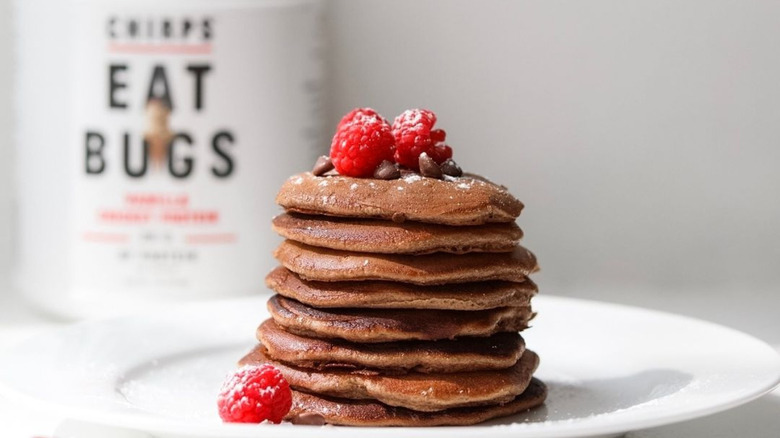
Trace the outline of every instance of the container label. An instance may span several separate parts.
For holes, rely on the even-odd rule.
[[[310,166],[318,138],[320,65],[318,59],[317,10],[308,2],[239,8],[174,8],[154,7],[154,14],[130,3],[118,7],[92,1],[78,4],[73,41],[71,135],[72,190],[70,274],[74,291],[86,300],[97,295],[150,295],[160,299],[243,294],[260,290],[275,240],[269,230],[269,221],[276,211],[272,197],[287,174]]]

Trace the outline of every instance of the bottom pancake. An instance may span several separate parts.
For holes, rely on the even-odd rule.
[[[401,375],[366,374],[359,371],[336,371],[326,372],[292,366],[269,358],[259,349],[255,349],[240,361],[239,365],[254,365],[268,363],[279,369],[293,389],[343,398],[376,400],[388,405],[403,407],[417,411],[429,412],[464,407],[501,404],[509,402],[525,391],[539,363],[539,358],[532,350],[526,350],[518,362],[512,367],[502,370],[479,371],[443,374],[426,374],[413,372]]]
[[[293,390],[293,404],[286,420],[290,420],[302,414],[312,414],[321,416],[327,424],[350,426],[408,426],[412,427],[472,425],[493,419],[520,413],[539,406],[544,403],[547,395],[547,389],[544,383],[534,377],[525,392],[505,404],[466,408],[457,408],[436,412],[421,412],[385,405],[376,401],[343,399],[310,394]]]

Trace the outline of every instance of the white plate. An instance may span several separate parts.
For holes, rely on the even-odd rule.
[[[780,380],[780,358],[772,348],[758,340],[728,328],[688,318],[624,306],[580,300],[543,296],[534,299],[539,315],[533,328],[523,333],[529,347],[539,353],[543,361],[537,375],[549,385],[550,391],[546,406],[531,413],[471,427],[405,428],[404,436],[437,437],[487,436],[526,437],[575,437],[617,433],[690,419],[739,405],[770,391]],[[6,353],[0,360],[0,391],[10,398],[34,404],[80,420],[164,434],[192,437],[294,436],[299,437],[397,437],[399,429],[325,428],[284,425],[222,425],[216,414],[215,397],[223,377],[253,344],[256,325],[267,316],[263,298],[186,306],[176,312],[84,323],[33,339]]]

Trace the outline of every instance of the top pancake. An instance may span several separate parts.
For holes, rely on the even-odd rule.
[[[508,252],[513,250],[522,235],[522,231],[514,222],[465,227],[457,227],[435,224],[427,224],[416,222],[397,222],[369,219],[358,219],[303,215],[299,214],[281,214],[273,219],[273,230],[283,237],[313,246],[362,252],[398,254],[426,254],[436,252],[460,254],[471,252]]]
[[[291,176],[283,185],[276,198],[276,202],[289,211],[302,213],[359,218],[379,218],[399,221],[404,220],[450,225],[475,225],[496,222],[513,222],[520,214],[524,205],[503,187],[475,175],[468,174],[455,178],[448,177],[444,180],[423,177],[413,174],[394,180],[369,179],[340,176],[315,176],[309,172]]]

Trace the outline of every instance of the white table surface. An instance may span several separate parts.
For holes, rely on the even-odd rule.
[[[780,320],[776,317],[780,297],[771,291],[748,293],[740,292],[711,294],[703,301],[700,294],[649,293],[645,291],[609,290],[594,291],[577,291],[577,296],[642,305],[698,317],[729,325],[752,334],[766,340],[776,347],[780,347]],[[625,437],[638,438],[706,437],[711,438],[761,438],[777,436],[780,430],[780,389],[768,395],[741,407],[700,419],[652,429],[630,432]],[[54,437],[59,427],[58,438],[125,438],[136,438],[135,434],[118,431],[93,430],[88,426],[63,423],[64,419],[53,415],[30,411],[0,398],[0,437],[11,438]],[[6,289],[0,289],[0,348],[6,347],[37,333],[55,329],[63,324],[51,320],[29,308],[18,299],[8,294]],[[144,433],[137,438],[151,438]]]

